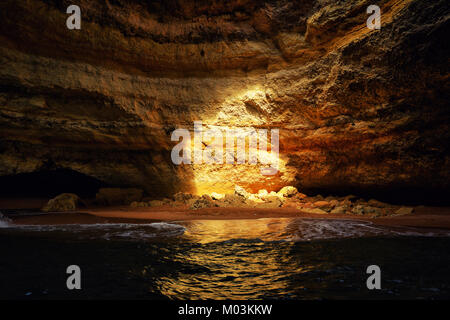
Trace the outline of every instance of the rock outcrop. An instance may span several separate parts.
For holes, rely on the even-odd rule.
[[[287,185],[295,185],[301,190],[381,190],[389,192],[405,187],[411,189],[448,190],[450,182],[448,142],[450,137],[448,104],[449,98],[449,2],[445,0],[377,0],[382,12],[382,30],[368,30],[366,9],[373,1],[237,0],[205,3],[192,0],[151,2],[131,0],[111,1],[77,1],[82,11],[82,30],[67,30],[67,1],[7,0],[0,3],[0,176],[60,168],[75,170],[116,187],[138,187],[153,196],[169,196],[181,191],[195,194],[232,192],[236,183],[253,192],[262,189],[273,191]],[[192,130],[195,119],[206,125],[280,129],[280,172],[272,176],[261,176],[259,165],[174,165],[171,160],[171,132],[178,127]]]
[[[58,212],[75,211],[83,204],[80,198],[76,194],[68,193],[64,193],[54,198],[49,200],[47,204],[40,211],[47,212]]]
[[[135,208],[150,207],[156,207],[160,209],[171,207],[178,207],[182,210],[195,210],[190,213],[195,214],[196,210],[215,208],[227,208],[266,209],[274,209],[281,208],[296,212],[317,215],[362,215],[366,217],[374,218],[384,216],[404,215],[413,213],[414,208],[385,203],[372,199],[368,201],[354,196],[337,197],[331,196],[325,198],[320,195],[309,197],[301,193],[295,188],[291,186],[283,187],[280,191],[268,193],[266,189],[259,190],[258,193],[251,193],[240,186],[235,186],[235,193],[222,195],[219,197],[213,197],[208,194],[200,196],[193,195],[186,193],[178,193],[172,199],[167,199],[136,202],[131,203],[131,207]],[[214,192],[211,194],[218,194]]]

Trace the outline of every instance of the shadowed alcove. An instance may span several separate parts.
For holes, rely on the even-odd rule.
[[[93,198],[100,187],[108,186],[99,180],[89,176],[70,169],[57,169],[55,170],[48,170],[4,176],[0,177],[0,197],[8,197],[23,198],[21,197],[51,198],[63,193],[74,193],[83,198]]]

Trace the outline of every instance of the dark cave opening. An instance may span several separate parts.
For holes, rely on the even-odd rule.
[[[62,193],[74,193],[83,198],[94,198],[99,188],[108,186],[107,184],[95,178],[73,170],[67,169],[57,169],[55,170],[46,170],[28,173],[22,173],[14,175],[0,176],[0,197],[19,198],[52,198]]]

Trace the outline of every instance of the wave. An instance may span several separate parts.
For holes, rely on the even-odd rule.
[[[61,224],[41,225],[18,225],[0,214],[0,229],[35,233],[40,232],[49,232],[67,235],[74,235],[81,239],[132,240],[142,240],[163,237],[175,237],[182,236],[194,242],[204,243],[219,242],[247,242],[258,243],[274,241],[290,241],[294,242],[305,241],[369,237],[393,237],[402,236],[425,237],[437,237],[441,236],[450,237],[450,231],[442,230],[405,227],[392,227],[376,225],[369,221],[333,219],[293,218],[275,218],[232,220],[201,220],[180,222],[124,223]]]
[[[10,219],[6,217],[0,212],[0,228],[6,228],[10,226],[11,225],[11,221]]]
[[[261,219],[225,220],[199,220],[187,222],[187,230],[184,236],[195,242],[204,243],[253,242],[251,243],[265,242],[290,241],[290,242],[353,238],[372,237],[418,236],[425,237],[450,236],[449,230],[430,230],[418,228],[396,227],[392,227],[376,225],[369,221],[333,219],[301,218],[263,218]]]
[[[135,223],[106,223],[84,224],[64,224],[42,225],[21,225],[13,224],[9,221],[4,220],[0,220],[0,228],[7,228],[11,230],[31,232],[53,232],[69,234],[76,234],[78,238],[85,239],[95,239],[102,238],[107,240],[118,239],[127,239],[131,240],[142,239],[147,239],[159,237],[170,237],[182,235],[185,231],[185,227],[178,224],[161,222],[137,224]]]
[[[424,229],[408,227],[391,227],[376,225],[369,221],[349,220],[319,219],[300,219],[293,221],[291,228],[295,229],[293,237],[289,240],[296,241],[306,241],[328,239],[351,238],[367,237],[390,236],[406,236],[429,237],[450,236],[450,231],[446,230],[434,230],[432,231]]]

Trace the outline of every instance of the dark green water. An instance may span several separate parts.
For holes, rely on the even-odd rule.
[[[171,224],[111,224],[15,227],[11,226],[0,228],[0,299],[45,299],[49,298],[82,299],[134,298],[143,299],[346,299],[450,299],[450,237],[428,233],[420,235],[410,230],[392,230],[356,222],[288,219],[180,222]],[[73,264],[80,266],[82,273],[82,290],[69,291],[66,287],[66,267]],[[366,267],[373,264],[380,266],[382,274],[382,290],[375,291],[366,289]]]

